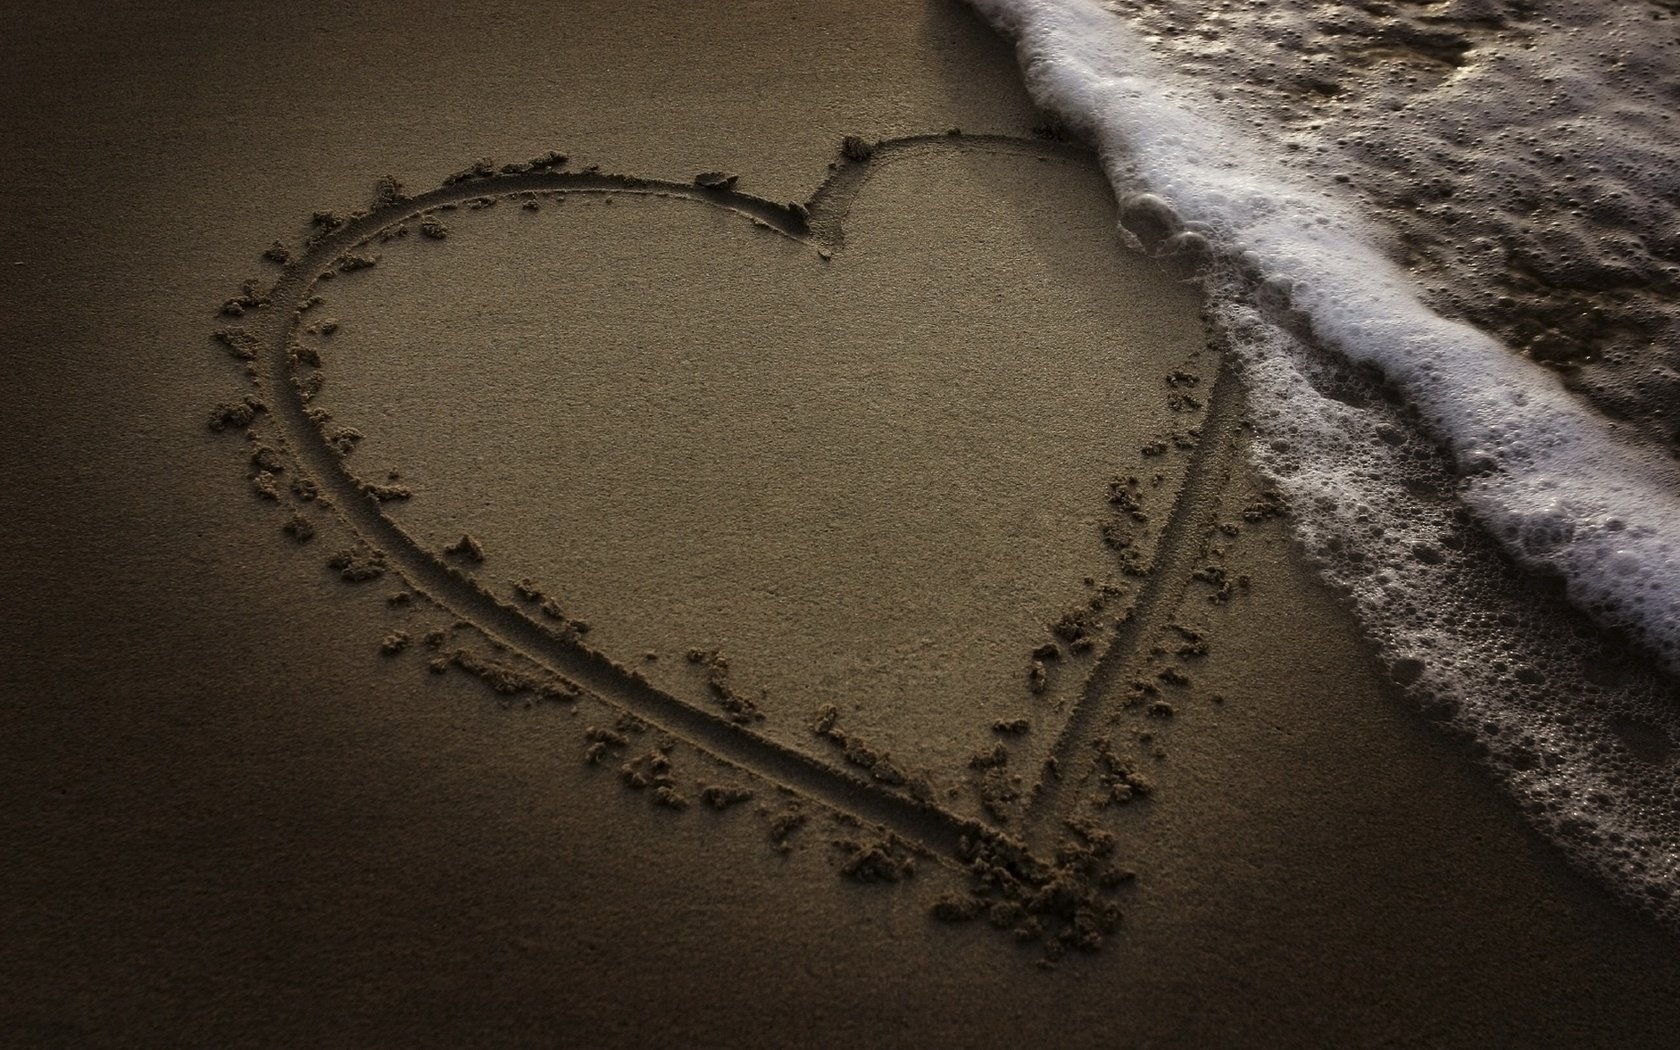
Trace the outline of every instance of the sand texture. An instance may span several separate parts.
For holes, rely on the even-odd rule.
[[[1300,562],[1284,505],[1249,470],[1241,382],[1204,326],[1191,269],[1124,248],[1095,158],[1032,110],[1008,49],[958,4],[743,4],[726,15],[681,4],[456,5],[443,10],[52,7],[0,19],[3,132],[17,146],[0,295],[12,367],[1,393],[8,528],[0,747],[0,1041],[9,1045],[1370,1045],[1661,1045],[1680,1017],[1678,946],[1566,867],[1455,743],[1395,694],[1337,602]]]

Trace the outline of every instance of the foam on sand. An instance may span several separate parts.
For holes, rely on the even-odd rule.
[[[1622,883],[1652,898],[1674,870],[1679,840],[1664,778],[1629,776],[1609,740],[1617,719],[1668,726],[1667,709],[1628,699],[1634,709],[1595,717],[1569,685],[1576,645],[1548,653],[1518,626],[1478,623],[1474,564],[1466,564],[1453,501],[1429,506],[1405,487],[1438,446],[1445,452],[1434,489],[1446,488],[1519,561],[1561,575],[1572,601],[1604,625],[1631,631],[1673,671],[1680,663],[1680,482],[1673,466],[1566,392],[1556,376],[1474,328],[1430,310],[1413,281],[1378,248],[1384,237],[1331,193],[1294,176],[1251,134],[1226,122],[1215,92],[1165,69],[1126,22],[1088,0],[975,0],[975,7],[1016,42],[1031,94],[1098,144],[1122,205],[1122,223],[1166,249],[1212,250],[1215,310],[1248,377],[1260,464],[1294,499],[1299,529],[1335,581],[1345,586],[1401,679],[1456,710],[1460,725],[1481,737],[1540,819]],[[1325,349],[1354,366],[1374,366],[1405,404],[1400,412],[1335,388],[1337,369],[1316,357]],[[1634,852],[1599,847],[1607,838],[1643,843]],[[1427,441],[1409,433],[1414,416]]]

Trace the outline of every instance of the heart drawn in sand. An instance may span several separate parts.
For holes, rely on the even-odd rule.
[[[875,824],[941,856],[962,856],[1005,826],[1033,835],[1070,819],[1090,784],[1123,795],[1148,789],[1113,752],[1092,748],[1141,640],[1160,627],[1194,556],[1190,520],[1208,506],[1231,430],[1229,381],[1195,335],[1189,358],[1151,359],[1152,346],[1112,347],[1127,325],[1195,312],[1192,291],[1114,307],[1103,273],[1078,297],[1088,258],[1053,259],[1068,231],[1035,241],[1035,230],[1068,209],[1063,199],[1034,201],[1030,187],[1057,171],[1095,180],[1090,155],[1069,146],[989,136],[919,136],[868,145],[849,139],[844,158],[806,204],[782,205],[738,191],[733,177],[710,173],[687,183],[569,170],[559,154],[497,169],[486,163],[413,197],[387,184],[374,210],[345,219],[317,216],[317,234],[297,257],[273,250],[284,272],[266,296],[251,288],[226,311],[245,314],[218,335],[250,368],[267,411],[255,421],[257,482],[275,496],[330,507],[356,540],[333,564],[346,579],[391,577],[550,676],[511,682],[558,696],[587,691],[729,764]],[[892,629],[899,608],[930,610],[924,622],[946,623],[942,593],[970,586],[942,545],[971,541],[975,583],[958,604],[992,618],[973,636],[1019,645],[991,694],[926,712],[849,700],[881,692],[867,656],[845,655],[845,639],[872,630],[821,619],[822,602],[788,598],[783,581],[715,606],[740,610],[743,650],[686,621],[648,627],[594,604],[566,579],[565,542],[548,535],[481,544],[472,499],[442,480],[393,479],[359,447],[383,378],[376,370],[344,381],[367,402],[347,413],[323,394],[326,373],[354,357],[321,301],[374,303],[380,253],[472,252],[472,222],[500,200],[499,215],[570,210],[566,230],[611,221],[632,223],[595,247],[638,243],[635,223],[677,223],[679,236],[716,238],[712,265],[670,278],[696,257],[690,250],[638,285],[618,261],[547,251],[505,264],[549,282],[526,298],[556,312],[519,333],[563,332],[574,355],[594,337],[580,321],[610,308],[639,327],[636,345],[595,351],[595,372],[574,364],[545,394],[492,393],[512,434],[569,434],[552,448],[619,450],[670,441],[671,419],[690,419],[724,397],[715,420],[682,431],[681,447],[612,463],[679,463],[772,487],[744,512],[689,506],[691,546],[640,552],[648,565],[694,560],[725,527],[750,553],[711,570],[726,581],[752,576],[753,559],[802,564],[845,609],[867,609],[870,592],[891,593],[878,616]],[[598,545],[682,499],[635,479],[630,511],[587,489],[579,471],[532,453],[555,478],[538,500],[577,511],[558,518]],[[1072,600],[1059,607],[1007,607],[1049,569],[1015,576],[988,567],[1030,557],[1046,535],[1058,537],[1094,572],[1058,584]],[[742,672],[777,617],[811,615],[813,646],[773,691]],[[989,216],[964,214],[961,193],[918,199],[932,171],[980,180],[1018,203]],[[924,517],[947,529],[872,583],[866,576]],[[931,242],[905,244],[892,222],[936,207],[951,214]],[[744,331],[765,334],[734,354],[657,331],[664,324],[691,334],[710,322],[709,340]],[[663,362],[640,408],[622,377],[648,357]],[[400,325],[388,337],[385,361],[432,361]],[[457,664],[492,679],[509,672],[496,662],[456,653]],[[459,273],[486,274],[494,257],[452,258]],[[677,604],[705,605],[703,569]],[[1054,324],[1022,313],[1047,302],[1063,313]],[[1036,469],[1014,461],[1022,447],[1040,456]],[[811,459],[764,469],[766,455]],[[1116,384],[1108,404],[1090,401],[1106,382]],[[936,495],[956,510],[928,519]],[[945,475],[972,474],[941,496]],[[1094,349],[1067,351],[1070,331]]]

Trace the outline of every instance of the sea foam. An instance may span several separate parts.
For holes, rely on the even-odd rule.
[[[1087,0],[970,0],[1016,46],[1033,99],[1097,145],[1120,202],[1122,230],[1147,231],[1157,249],[1194,248],[1212,253],[1210,308],[1246,378],[1258,465],[1290,494],[1302,540],[1353,602],[1396,675],[1474,735],[1536,821],[1640,904],[1674,918],[1679,910],[1670,892],[1680,861],[1680,816],[1665,762],[1680,729],[1660,678],[1606,683],[1576,633],[1528,624],[1494,550],[1481,552],[1463,526],[1466,509],[1510,556],[1564,580],[1570,600],[1601,624],[1630,631],[1672,671],[1680,669],[1680,474],[1668,458],[1567,391],[1554,373],[1471,325],[1432,310],[1424,289],[1392,259],[1394,232],[1366,217],[1337,185],[1303,178],[1216,84],[1163,60],[1126,19]],[[1375,367],[1403,405],[1348,388],[1346,364]],[[1661,744],[1635,755],[1646,736]]]

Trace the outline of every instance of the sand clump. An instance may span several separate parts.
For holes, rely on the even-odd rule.
[[[1144,495],[1141,482],[1135,475],[1129,475],[1122,478],[1116,478],[1108,484],[1108,502],[1119,514],[1135,523],[1141,524],[1149,522],[1149,516],[1144,509]]]
[[[439,674],[455,669],[466,672],[484,683],[493,693],[505,698],[524,697],[528,707],[532,699],[557,703],[575,703],[582,695],[576,685],[542,670],[516,666],[503,659],[487,656],[460,645],[445,652],[443,646],[449,641],[451,631],[439,628],[429,632],[422,639],[427,648],[436,653],[428,662],[428,669]],[[472,624],[460,623],[456,627],[476,632]],[[499,643],[491,642],[491,648],[500,651],[504,649]]]
[[[765,808],[759,812],[768,819],[768,834],[773,850],[783,855],[792,851],[791,837],[809,822],[809,814],[801,809],[797,801],[788,803],[787,808],[775,814]]]
[[[1150,797],[1154,791],[1154,783],[1116,751],[1111,738],[1105,737],[1098,739],[1093,746],[1096,753],[1095,779],[1100,791],[1094,801],[1098,808],[1126,804],[1136,800]]]
[[[584,735],[587,745],[584,754],[585,763],[595,765],[603,764],[627,746],[629,742],[625,734],[617,730],[592,726],[585,729]]]
[[[279,482],[275,474],[265,471],[257,471],[249,476],[252,491],[261,498],[274,502],[279,502],[281,498],[281,490]]]
[[[722,811],[751,800],[755,793],[749,789],[728,785],[702,785],[699,791],[700,800],[710,809]]]
[[[1009,769],[1010,753],[1006,745],[1000,741],[989,748],[978,751],[970,757],[968,764],[973,773],[974,784],[984,810],[999,823],[1007,823],[1011,818],[1014,806],[1023,796],[1023,778]]]
[[[386,174],[376,182],[373,200],[373,208],[378,209],[394,206],[407,200],[407,196],[404,192],[401,182],[394,175]]]
[[[371,482],[362,482],[361,487],[364,493],[373,499],[380,502],[401,501],[411,499],[414,493],[409,487],[400,484],[385,482],[381,483]]]
[[[513,582],[514,594],[523,602],[537,606],[539,611],[545,618],[557,622],[561,636],[576,639],[588,634],[592,628],[590,622],[570,616],[557,598],[549,594],[533,579],[527,577]]]
[[[329,447],[341,457],[349,456],[364,438],[364,434],[357,428],[342,425],[331,428],[323,428],[323,437]]]
[[[916,859],[908,845],[896,836],[888,833],[869,841],[848,838],[837,839],[831,844],[844,856],[838,871],[842,877],[862,883],[896,883],[913,876],[917,867]]]
[[[465,168],[445,177],[442,184],[446,187],[464,182],[492,178],[497,172],[494,161],[489,158],[485,157],[477,160]]]
[[[318,347],[294,341],[288,345],[288,355],[294,365],[302,365],[317,368],[322,367],[322,360]]]
[[[219,403],[210,413],[207,423],[209,429],[215,432],[248,427],[259,413],[266,411],[266,405],[261,399],[253,395],[247,395],[239,401]]]
[[[675,742],[662,740],[648,751],[622,764],[619,770],[619,777],[626,787],[636,791],[650,791],[652,802],[664,808],[680,810],[688,808],[688,799],[677,790],[670,754]]]
[[[874,780],[893,787],[907,787],[912,795],[923,799],[932,797],[932,788],[925,775],[911,777],[884,752],[876,750],[838,726],[840,712],[835,705],[826,705],[817,712],[812,724],[812,734],[829,741],[840,748],[846,762],[868,772]]]
[[[277,449],[253,438],[253,443],[249,453],[249,463],[257,471],[273,475],[285,472],[286,462]]]
[[[213,333],[213,337],[224,346],[234,358],[244,361],[250,361],[255,359],[260,348],[260,343],[250,331],[241,327],[225,327],[216,329]]]
[[[376,265],[379,260],[379,255],[370,255],[352,252],[344,255],[335,266],[339,273],[350,273],[370,268]]]
[[[711,697],[725,712],[731,721],[737,724],[745,724],[763,720],[765,716],[758,703],[735,689],[729,681],[729,661],[723,654],[714,649],[692,648],[686,654],[687,662],[704,668],[706,689]]]
[[[269,294],[262,290],[260,282],[257,278],[248,278],[242,285],[240,293],[224,302],[219,310],[224,316],[239,317],[250,311],[268,306],[271,301]]]
[[[1252,585],[1250,576],[1245,573],[1231,573],[1223,566],[1216,564],[1206,564],[1192,571],[1192,579],[1207,585],[1212,591],[1206,596],[1209,602],[1222,604],[1230,601],[1235,594],[1249,589]]]
[[[1110,618],[1109,611],[1111,604],[1128,593],[1124,585],[1108,582],[1099,584],[1091,580],[1092,593],[1083,604],[1068,610],[1049,626],[1050,634],[1063,645],[1070,656],[1083,656],[1095,650],[1098,639],[1102,637]],[[1054,657],[1045,645],[1041,645],[1031,652],[1030,662],[1048,670],[1045,660],[1058,660],[1062,658],[1061,648],[1056,648]],[[1130,614],[1122,612],[1118,618],[1124,619]]]
[[[1088,820],[1073,820],[1064,824],[1068,833],[1049,862],[1034,855],[1021,841],[998,831],[978,832],[963,839],[958,853],[969,879],[968,892],[944,895],[931,908],[932,917],[945,922],[967,922],[982,919],[1022,942],[1042,946],[1044,964],[1053,964],[1069,950],[1094,953],[1119,927],[1122,910],[1113,898],[1114,891],[1134,880],[1134,873],[1111,864],[1115,847],[1114,836]]]
[[[461,560],[477,563],[482,563],[485,559],[485,552],[481,543],[469,533],[463,533],[459,539],[443,548],[445,554],[457,557]]]
[[[300,544],[308,543],[314,538],[316,531],[314,524],[306,517],[299,513],[293,513],[282,526],[282,531],[296,542]]]
[[[1209,656],[1211,649],[1204,631],[1176,622],[1171,622],[1166,626],[1180,639],[1176,647],[1170,650],[1164,644],[1154,649],[1155,655],[1164,655],[1169,651],[1181,658],[1196,658]]]
[[[386,561],[383,552],[361,545],[342,549],[332,555],[327,562],[328,567],[338,572],[341,579],[347,582],[367,582],[382,577],[386,571]]]

